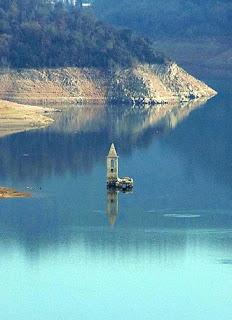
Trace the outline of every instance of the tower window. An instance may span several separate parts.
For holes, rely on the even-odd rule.
[[[114,169],[115,165],[115,161],[113,160],[111,160],[111,169]]]

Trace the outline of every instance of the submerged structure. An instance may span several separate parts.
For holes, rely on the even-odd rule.
[[[112,142],[107,158],[107,188],[110,189],[125,191],[131,190],[133,187],[133,179],[129,177],[127,177],[119,178],[118,173],[118,160],[119,158],[116,151],[114,144]]]

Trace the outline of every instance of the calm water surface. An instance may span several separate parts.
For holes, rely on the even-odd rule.
[[[20,190],[30,190],[33,194],[33,199],[1,200],[0,205],[0,269],[1,275],[0,298],[0,318],[4,320],[29,320],[119,319],[206,320],[231,319],[232,291],[232,93],[231,81],[210,81],[220,94],[200,107],[195,104],[175,107],[171,110],[161,108],[152,109],[87,107],[74,107],[57,116],[56,124],[49,129],[17,134],[0,139],[0,185],[16,187]],[[111,142],[114,142],[120,156],[120,174],[132,176],[135,180],[135,187],[132,194],[107,194],[105,186],[105,158]]]

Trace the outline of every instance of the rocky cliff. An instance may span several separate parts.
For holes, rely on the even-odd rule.
[[[75,103],[82,103],[87,102],[100,103],[104,102],[117,103],[150,104],[150,105],[157,104],[181,101],[181,102],[201,98],[206,98],[216,95],[215,91],[202,82],[194,78],[174,63],[159,65],[137,65],[132,68],[104,71],[106,70],[91,68],[70,68],[48,69],[39,69],[1,70],[0,75],[0,99],[8,100],[26,104]]]

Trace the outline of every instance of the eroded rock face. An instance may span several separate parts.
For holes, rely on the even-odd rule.
[[[132,69],[122,70],[117,73],[113,80],[113,84],[110,89],[109,97],[114,101],[121,100],[121,99],[130,100],[136,104],[140,103],[151,104],[156,104],[171,103],[179,101],[182,102],[186,102],[193,99],[206,98],[216,95],[216,91],[212,89],[202,82],[196,79],[174,63],[167,65],[139,65]]]
[[[6,71],[2,70],[0,74],[0,98],[21,103],[28,104],[65,103],[82,103],[87,102],[100,103],[104,102],[117,103],[150,104],[150,105],[174,102],[179,101],[187,101],[200,98],[206,98],[216,95],[215,91],[202,82],[196,79],[174,63],[162,65],[137,65],[132,68],[124,69],[120,69],[116,71],[90,68],[81,68],[37,69],[12,70]]]
[[[86,101],[102,101],[106,96],[105,81],[106,74],[96,69],[62,68],[58,69],[27,69],[3,71],[0,74],[0,97],[3,99],[20,103],[27,104],[63,103],[80,103]]]

